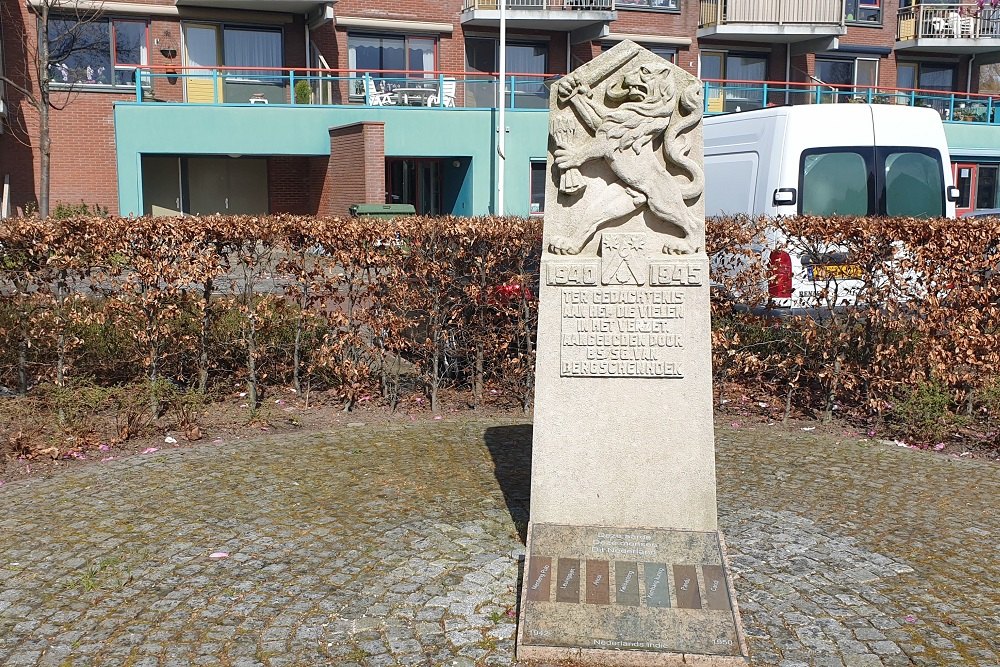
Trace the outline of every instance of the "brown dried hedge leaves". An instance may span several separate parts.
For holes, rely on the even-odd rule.
[[[252,409],[270,388],[290,385],[302,392],[328,390],[348,406],[379,397],[391,406],[412,395],[425,395],[437,410],[441,387],[466,391],[474,405],[493,397],[526,409],[531,405],[541,224],[536,218],[319,218],[278,215],[132,219],[81,217],[62,220],[12,219],[0,222],[0,386],[23,393],[48,382],[65,388],[82,379],[102,387],[163,381],[199,389],[244,387]],[[736,217],[709,221],[708,248],[713,257],[715,372],[719,381],[785,399],[787,409],[831,416],[837,410],[863,419],[882,418],[906,432],[926,431],[911,414],[917,396],[944,396],[948,414],[996,419],[999,408],[1000,219],[939,220],[801,217],[772,221]],[[822,255],[834,249],[864,276],[854,306],[825,310],[839,283],[830,279],[811,286],[821,317],[761,318],[733,306],[767,304],[767,274],[758,249],[779,243],[798,256]]]

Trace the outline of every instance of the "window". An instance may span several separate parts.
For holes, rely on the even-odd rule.
[[[930,152],[913,149],[903,150],[888,151],[884,158],[885,190],[885,215],[928,218],[944,215],[944,203],[943,199],[944,185],[940,159]]]
[[[865,156],[852,150],[824,150],[820,151],[807,151],[803,154],[800,190],[801,194],[801,213],[821,216],[838,215],[850,215],[863,216],[868,214],[872,193],[869,186],[871,169]]]
[[[548,93],[543,84],[544,76],[548,69],[548,44],[516,41],[507,41],[507,69],[511,77],[505,84],[505,99],[508,107],[527,108],[548,108]],[[497,93],[494,79],[499,67],[499,41],[492,38],[468,37],[466,41],[466,71],[474,74],[467,76],[465,89],[467,106],[494,108],[497,103]]]
[[[761,83],[767,79],[767,57],[761,55],[706,51],[701,52],[701,79],[706,80],[734,81],[738,83],[721,83],[714,81],[708,84],[707,110],[711,113],[742,111],[764,107],[763,88]]]
[[[386,90],[400,86],[406,78],[421,77],[432,77],[435,69],[436,55],[436,38],[401,35],[359,35],[353,34],[348,36],[349,54],[349,69],[358,71],[358,75],[369,74],[376,82],[379,89]],[[364,96],[364,82],[358,79],[352,88],[352,95],[357,97]],[[383,72],[379,70],[393,70],[393,72]]]
[[[907,147],[868,147],[820,148],[803,151],[800,165],[799,186],[799,213],[817,215],[878,215],[928,217],[943,216],[945,209],[943,170],[940,152],[929,148]]]
[[[530,214],[540,214],[544,213],[544,209],[546,185],[546,162],[542,160],[532,160],[530,164]]]
[[[845,7],[845,18],[849,22],[876,24],[881,25],[881,4],[882,0],[846,0]]]
[[[280,31],[226,26],[223,31],[223,62],[226,67],[280,68],[282,64],[282,36]],[[228,75],[244,79],[267,77],[268,73],[257,70],[230,70]]]
[[[815,66],[815,78],[830,87],[819,86],[824,101],[845,101],[857,94],[866,95],[868,90],[877,86],[879,61],[875,59],[864,58],[850,59],[831,59],[817,58]]]
[[[992,209],[1000,207],[1000,200],[998,188],[998,165],[979,165],[978,172],[978,184],[976,190],[976,209]]]
[[[50,18],[48,32],[50,55],[50,75],[55,85],[105,85],[134,86],[136,68],[148,64],[148,46],[147,25],[145,21],[101,18],[84,21],[68,18]]]
[[[656,55],[672,63],[676,63],[676,48],[659,45],[639,42],[639,45]],[[607,51],[617,45],[617,42],[606,42],[602,44],[602,51]]]
[[[673,11],[679,11],[680,0],[617,0],[614,6],[618,9],[629,9],[634,8]]]
[[[924,63],[912,63],[898,62],[897,67],[897,86],[901,88],[931,90],[946,92],[954,91],[955,71],[955,66]]]
[[[950,94],[955,88],[955,66],[929,63],[908,63],[898,62],[897,67],[897,87],[907,89],[921,89],[915,95],[915,102],[917,106],[926,106],[934,108],[943,114],[950,111],[950,95],[936,95],[932,92],[923,91],[939,91]]]

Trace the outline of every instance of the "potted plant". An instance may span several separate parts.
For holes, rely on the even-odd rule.
[[[301,80],[295,83],[294,89],[295,103],[302,105],[307,105],[312,103],[312,99],[313,93],[310,82],[306,80]]]

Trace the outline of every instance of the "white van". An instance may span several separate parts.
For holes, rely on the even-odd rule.
[[[768,108],[705,118],[706,216],[742,214],[773,216],[804,214],[820,215],[954,217],[958,191],[953,187],[950,158],[941,118],[935,110],[894,105],[826,104]],[[818,297],[828,298],[826,306],[852,302],[858,285],[856,268],[839,248],[804,250],[775,231],[758,250],[771,273],[770,296],[774,307],[801,309],[816,307]]]

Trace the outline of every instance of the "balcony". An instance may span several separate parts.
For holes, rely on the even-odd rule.
[[[889,104],[930,108],[938,112],[947,126],[1000,127],[1000,95],[919,89],[875,87],[837,84],[769,81],[746,81],[705,79],[704,84],[705,115],[713,115],[753,110],[762,108],[789,105],[850,103]]]
[[[302,14],[318,9],[330,3],[326,0],[175,0],[175,4],[179,7],[204,7],[218,9],[232,9]]]
[[[507,25],[513,28],[570,31],[605,26],[616,19],[615,0],[465,0],[460,18],[463,25],[499,27],[499,1],[505,1]]]
[[[844,0],[700,0],[699,38],[713,37],[775,43],[794,43],[817,39],[832,38],[846,34]]]
[[[532,115],[548,111],[549,86],[554,75],[512,73],[505,78],[503,87],[496,73],[386,70],[364,71],[355,70],[264,68],[168,68],[160,66],[139,68],[136,75],[135,100],[141,107],[192,106],[205,107],[257,107],[264,116],[267,109],[303,109],[333,108],[348,109],[357,117],[390,115],[394,118],[408,117],[419,123],[427,112],[458,118],[463,111],[493,111],[502,101],[506,108]],[[783,105],[849,103],[892,104],[934,108],[948,124],[989,127],[1000,126],[1000,95],[919,89],[875,87],[843,84],[705,79],[704,84],[705,115],[738,112]]]
[[[499,76],[492,72],[458,72],[436,71],[307,69],[303,68],[185,67],[156,66],[137,68],[134,78],[135,101],[141,104],[175,104],[220,106],[379,107],[403,110],[440,109],[444,112],[465,109],[497,109],[502,101],[506,108],[520,110],[547,110],[549,94],[547,84],[552,75],[532,73],[508,73],[501,87]]]
[[[973,54],[1000,51],[1000,8],[992,8],[988,3],[981,10],[977,4],[920,4],[899,10],[897,20],[896,49],[911,53]]]

